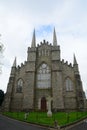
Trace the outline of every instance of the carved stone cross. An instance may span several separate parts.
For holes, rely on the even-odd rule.
[[[48,96],[47,99],[47,108],[48,110],[47,115],[48,117],[52,117],[51,105],[51,101],[54,99],[50,96]]]

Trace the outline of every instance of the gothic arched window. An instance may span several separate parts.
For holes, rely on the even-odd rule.
[[[39,69],[37,71],[37,88],[50,88],[51,86],[51,71],[48,65],[44,63],[39,67]]]
[[[20,78],[17,82],[17,86],[16,91],[17,93],[21,93],[22,92],[23,84],[23,80],[21,79]]]
[[[69,78],[68,77],[65,81],[66,92],[67,91],[72,91],[73,89],[73,83],[71,79]]]

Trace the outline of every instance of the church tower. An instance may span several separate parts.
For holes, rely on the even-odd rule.
[[[25,78],[26,82],[25,83],[26,89],[24,89],[24,93],[23,106],[24,111],[25,110],[29,108],[30,109],[34,109],[34,96],[35,82],[35,73],[36,69],[35,71],[36,67],[36,43],[35,28],[34,30],[31,44],[31,47],[28,47],[28,53],[27,51],[28,57],[27,55],[26,69],[26,73]],[[28,100],[28,99],[30,95],[30,100]]]
[[[55,60],[60,60],[60,46],[56,44],[58,44],[57,41],[56,32],[54,27],[53,37],[53,41],[52,54],[52,58],[53,62]]]
[[[9,80],[7,87],[7,90],[4,102],[3,106],[4,104],[4,111],[10,111],[11,109],[12,96],[12,92],[14,88],[15,79],[16,69],[16,56],[15,59],[13,63],[13,66],[12,66],[10,75]]]
[[[74,53],[74,60],[73,64],[75,77],[76,88],[77,102],[77,107],[80,111],[80,109],[84,109],[84,94],[82,84],[81,77],[80,77],[78,64]]]
[[[53,109],[60,109],[58,110],[63,109],[64,109],[63,95],[62,84],[62,71],[61,64],[60,59],[61,61],[60,54],[60,47],[57,42],[57,40],[55,28],[54,29],[53,35],[53,39],[52,54],[52,86],[53,100]],[[57,103],[58,101],[59,103],[60,104]]]

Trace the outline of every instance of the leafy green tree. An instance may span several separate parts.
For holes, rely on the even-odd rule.
[[[1,106],[4,99],[4,91],[2,90],[0,90],[0,106]]]

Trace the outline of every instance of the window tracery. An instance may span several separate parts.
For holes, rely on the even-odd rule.
[[[22,92],[23,84],[23,80],[21,79],[20,78],[17,82],[17,86],[16,91],[17,93],[21,93]]]
[[[68,77],[65,81],[66,91],[72,91],[73,89],[73,83],[71,79],[69,78]]]
[[[37,88],[50,88],[51,86],[51,71],[47,64],[43,63],[39,68],[37,72]]]

